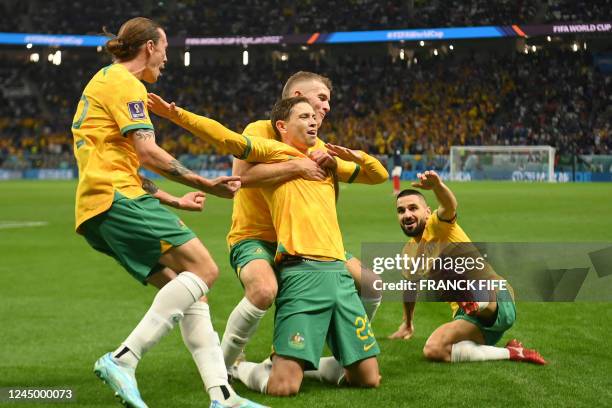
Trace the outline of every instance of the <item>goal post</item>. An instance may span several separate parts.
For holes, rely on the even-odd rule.
[[[554,168],[555,158],[555,149],[550,146],[452,146],[450,150],[449,168],[451,180],[499,180],[555,182]]]

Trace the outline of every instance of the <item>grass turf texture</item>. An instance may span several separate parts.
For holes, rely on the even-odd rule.
[[[28,228],[0,229],[0,278],[0,314],[2,321],[0,332],[0,387],[69,387],[75,390],[77,402],[71,406],[118,406],[109,390],[92,373],[93,362],[102,354],[115,348],[137,323],[151,303],[155,289],[142,287],[110,258],[94,251],[73,230],[74,181],[8,181],[0,183],[1,208],[0,221],[46,221],[48,225]],[[277,407],[398,406],[551,406],[599,406],[612,399],[611,363],[608,340],[612,311],[609,303],[518,303],[518,321],[500,344],[514,337],[541,351],[551,364],[545,367],[507,362],[437,364],[426,362],[420,353],[427,337],[437,326],[449,320],[449,307],[444,304],[417,304],[414,338],[407,342],[385,339],[400,323],[401,309],[398,303],[383,304],[373,324],[382,350],[379,360],[384,381],[378,390],[340,389],[306,380],[298,397],[287,399],[271,398],[248,391],[240,383],[234,386],[243,396]],[[612,219],[609,215],[612,190],[609,184],[523,184],[479,182],[451,185],[459,200],[460,223],[474,241],[554,242],[611,241]],[[144,358],[137,372],[142,395],[151,407],[201,407],[209,405],[195,367],[178,331],[174,330]],[[373,187],[351,185],[342,189],[338,211],[347,249],[359,254],[361,241],[398,242],[405,240],[397,224],[389,184]],[[222,335],[228,314],[242,296],[242,289],[229,266],[225,238],[230,223],[231,201],[208,197],[204,213],[181,213],[182,219],[198,234],[223,271],[210,296],[215,329]],[[261,361],[270,351],[273,312],[269,312],[246,351],[251,361]],[[176,194],[187,190],[161,181],[160,186]],[[20,407],[38,407],[58,404],[24,404]]]

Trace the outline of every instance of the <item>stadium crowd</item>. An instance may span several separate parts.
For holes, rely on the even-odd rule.
[[[116,30],[112,25],[127,18],[142,14],[150,15],[162,23],[172,35],[209,36],[248,35],[270,35],[357,30],[486,25],[504,25],[532,23],[537,24],[560,21],[585,22],[600,21],[611,5],[609,0],[586,1],[557,0],[540,0],[532,2],[504,0],[493,2],[482,0],[468,2],[435,0],[431,1],[419,0],[408,1],[398,0],[385,1],[365,0],[308,0],[299,2],[262,0],[227,0],[222,2],[194,0],[111,0],[100,2],[74,1],[71,6],[80,13],[78,20],[53,2],[41,0],[29,0],[23,1],[7,0],[1,18],[6,20],[12,30],[24,32],[66,33],[75,34],[100,33],[103,25]],[[21,10],[22,21],[12,21],[10,15],[18,15],[12,10]],[[257,10],[266,21],[263,25],[253,10]]]
[[[210,61],[186,68],[177,63],[169,65],[162,79],[150,89],[194,111],[219,120],[238,132],[251,121],[268,117],[270,108],[280,94],[282,83],[293,72],[305,68],[325,74],[333,80],[332,110],[320,133],[325,140],[385,156],[399,150],[404,154],[429,155],[447,154],[451,145],[461,144],[478,145],[505,144],[554,145],[561,154],[612,154],[612,138],[609,120],[612,90],[612,77],[599,73],[593,66],[589,52],[557,51],[502,56],[479,54],[460,57],[452,55],[405,61],[344,54],[321,59],[315,68],[306,56],[297,56],[282,64],[251,64],[245,67],[235,63],[220,64]],[[72,165],[70,124],[82,88],[95,70],[104,65],[88,66],[77,59],[60,66],[45,63],[7,66],[1,71],[8,82],[19,73],[24,82],[22,92],[3,96],[0,121],[0,157],[2,168],[43,167],[64,167]],[[228,157],[169,123],[156,120],[156,131],[160,145],[193,167],[224,169],[232,165]]]

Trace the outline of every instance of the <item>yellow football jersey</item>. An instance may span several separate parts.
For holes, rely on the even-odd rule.
[[[138,174],[140,163],[133,145],[127,137],[127,132],[137,129],[153,129],[146,107],[147,91],[143,84],[121,64],[113,64],[98,71],[85,87],[77,108],[72,125],[74,155],[78,164],[79,180],[76,195],[75,215],[77,232],[83,222],[107,210],[112,204],[114,193],[116,190],[130,199],[146,194],[141,185],[141,180]]]
[[[426,248],[427,256],[437,257],[444,248],[444,244],[451,243],[467,243],[472,242],[462,228],[457,224],[456,219],[449,222],[441,221],[435,210],[428,219],[421,239],[418,243],[421,248]],[[412,238],[407,244],[403,253],[408,253],[412,256],[416,256],[415,251],[417,251],[416,246],[417,242]],[[503,279],[496,274],[490,266],[487,266],[486,272],[491,279]],[[449,302],[452,312],[453,317],[459,308],[457,302]],[[474,246],[473,250],[476,257],[477,255],[477,249]]]
[[[277,261],[285,254],[303,256],[309,258],[329,260],[346,260],[342,237],[337,217],[334,182],[331,176],[323,181],[312,181],[299,178],[286,182],[276,187],[261,188],[262,194],[270,210],[278,244],[277,251]]]
[[[276,234],[273,224],[271,215],[260,188],[242,188],[235,197],[234,201],[231,227],[227,237],[229,247],[245,239],[257,239],[272,242],[276,242]],[[376,175],[383,180],[389,177],[386,170],[379,161],[368,155],[364,155],[365,172],[361,170],[361,166],[355,163],[337,159],[338,167],[336,173],[340,182],[350,182],[367,183],[370,175]],[[243,131],[243,135],[274,140],[277,139],[270,120],[261,120],[250,123]],[[323,141],[317,137],[316,144],[308,151],[321,150],[327,150]]]
[[[314,182],[298,179],[285,183],[278,188],[270,188],[263,192],[272,216],[272,224],[278,237],[279,248],[287,253],[314,257],[344,260],[345,256],[337,220],[335,202],[335,192],[333,179],[330,175],[324,182]],[[218,122],[208,118],[200,116],[179,108],[176,123],[198,136],[203,138],[239,158],[252,163],[271,163],[307,156],[296,149],[284,143],[264,137],[273,135],[265,129],[266,125],[261,123],[255,125],[260,131],[260,137],[245,134],[240,135],[226,128]],[[305,233],[298,233],[299,226],[295,223],[288,228],[279,220],[288,214],[296,219],[313,220],[312,225],[304,227]],[[387,172],[376,159],[364,154],[363,164],[367,171],[374,171],[380,166],[380,174]],[[358,165],[344,166],[338,165],[338,173],[346,173],[346,180],[358,178]],[[324,148],[324,144],[319,140],[315,147]],[[371,174],[367,174],[367,179],[371,180]],[[280,192],[276,194],[271,193],[276,190]],[[249,218],[242,213],[243,218]],[[298,199],[305,196],[303,201]]]
[[[232,222],[230,230],[227,236],[227,242],[230,247],[243,240],[248,239],[256,239],[271,242],[276,242],[276,233],[272,221],[271,215],[260,188],[241,188],[235,196],[233,202]],[[244,135],[274,140],[276,136],[271,125],[270,120],[259,120],[248,125],[243,132]]]

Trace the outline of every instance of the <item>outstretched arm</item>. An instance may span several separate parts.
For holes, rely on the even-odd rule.
[[[329,144],[325,145],[331,155],[336,156],[339,160],[337,173],[340,181],[351,183],[370,184],[379,184],[387,181],[389,176],[387,171],[381,163],[375,158],[362,151],[354,150],[344,147],[327,143]],[[346,166],[347,162],[353,162],[358,166]]]
[[[305,157],[299,151],[281,142],[260,138],[254,138],[239,134],[228,129],[215,120],[198,115],[176,106],[174,102],[169,103],[156,94],[149,93],[147,104],[149,109],[157,115],[168,119],[197,136],[211,143],[223,152],[228,152],[238,158],[253,163],[277,162],[284,161],[292,157]]]
[[[200,191],[190,192],[187,193],[181,197],[174,196],[162,190],[151,180],[140,175],[142,182],[142,186],[144,190],[157,199],[163,204],[174,208],[189,211],[202,211],[206,197],[205,193]]]
[[[200,176],[187,168],[172,156],[156,144],[154,131],[147,129],[136,129],[128,134],[134,146],[139,159],[142,165],[148,169],[176,182],[225,198],[232,198],[240,186],[240,178],[235,176],[223,176],[210,180]]]
[[[439,205],[437,210],[439,218],[444,221],[452,221],[456,217],[457,203],[456,197],[453,193],[442,181],[438,174],[434,170],[430,170],[417,174],[419,181],[412,183],[412,186],[418,188],[426,190],[433,190]]]

